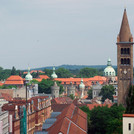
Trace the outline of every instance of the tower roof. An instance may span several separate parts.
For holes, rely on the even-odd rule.
[[[28,72],[26,76],[25,75],[25,80],[29,80],[28,81],[33,79],[32,75],[30,73],[30,68],[28,68]]]
[[[120,41],[121,42],[130,42],[130,40],[132,36],[130,30],[129,24],[127,16],[126,9],[124,9],[124,12],[121,26],[119,35]]]

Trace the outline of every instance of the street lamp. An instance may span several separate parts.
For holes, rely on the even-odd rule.
[[[26,92],[26,122],[28,125],[28,130],[26,126],[26,131],[28,131],[29,127],[28,121],[27,118],[27,110],[28,112],[27,107],[27,94],[28,88],[28,84],[32,79],[32,75],[30,73],[30,68],[28,68],[28,72],[26,76],[25,77]],[[29,116],[28,115],[28,117],[29,117]]]
[[[27,97],[28,85],[29,81],[26,80],[25,82],[26,86],[26,132],[27,132],[29,127],[27,128],[28,121],[27,118],[27,110],[28,112],[27,107]],[[28,126],[29,126],[29,125],[28,124]]]

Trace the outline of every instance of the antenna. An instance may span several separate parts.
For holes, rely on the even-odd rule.
[[[124,0],[124,9],[126,9],[126,0]]]

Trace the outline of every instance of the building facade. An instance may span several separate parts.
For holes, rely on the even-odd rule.
[[[134,114],[123,114],[123,134],[134,134]]]
[[[126,98],[128,94],[128,91],[131,84],[132,86],[133,78],[133,39],[132,34],[131,34],[129,25],[127,17],[126,9],[125,8],[124,12],[121,26],[119,36],[118,34],[117,41],[117,64],[118,70],[117,68],[118,74],[118,104],[123,104],[125,107],[126,103]]]
[[[8,118],[8,111],[2,111],[0,106],[0,134],[8,134],[9,132],[9,128],[8,130],[9,125]]]
[[[8,104],[4,104],[2,108],[3,111],[8,111],[9,113],[9,130],[10,134],[32,134],[35,132],[33,131],[41,130],[43,122],[48,118],[49,118],[51,111],[51,101],[49,97],[47,96],[35,96],[37,97],[33,97],[26,102],[26,100],[20,100],[14,99],[16,100],[11,100]],[[27,114],[26,112],[27,110]]]
[[[51,92],[52,98],[56,98],[59,97],[59,93],[60,87],[56,85],[58,84],[56,83],[55,81],[54,84],[51,88]]]

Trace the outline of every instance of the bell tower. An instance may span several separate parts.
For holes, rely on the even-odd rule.
[[[127,17],[126,9],[124,9],[124,12],[121,26],[119,34],[117,38],[117,63],[118,79],[118,104],[124,104],[122,105],[126,106],[126,96],[127,98],[129,88],[133,81],[133,39],[132,34],[131,34],[129,25]]]

